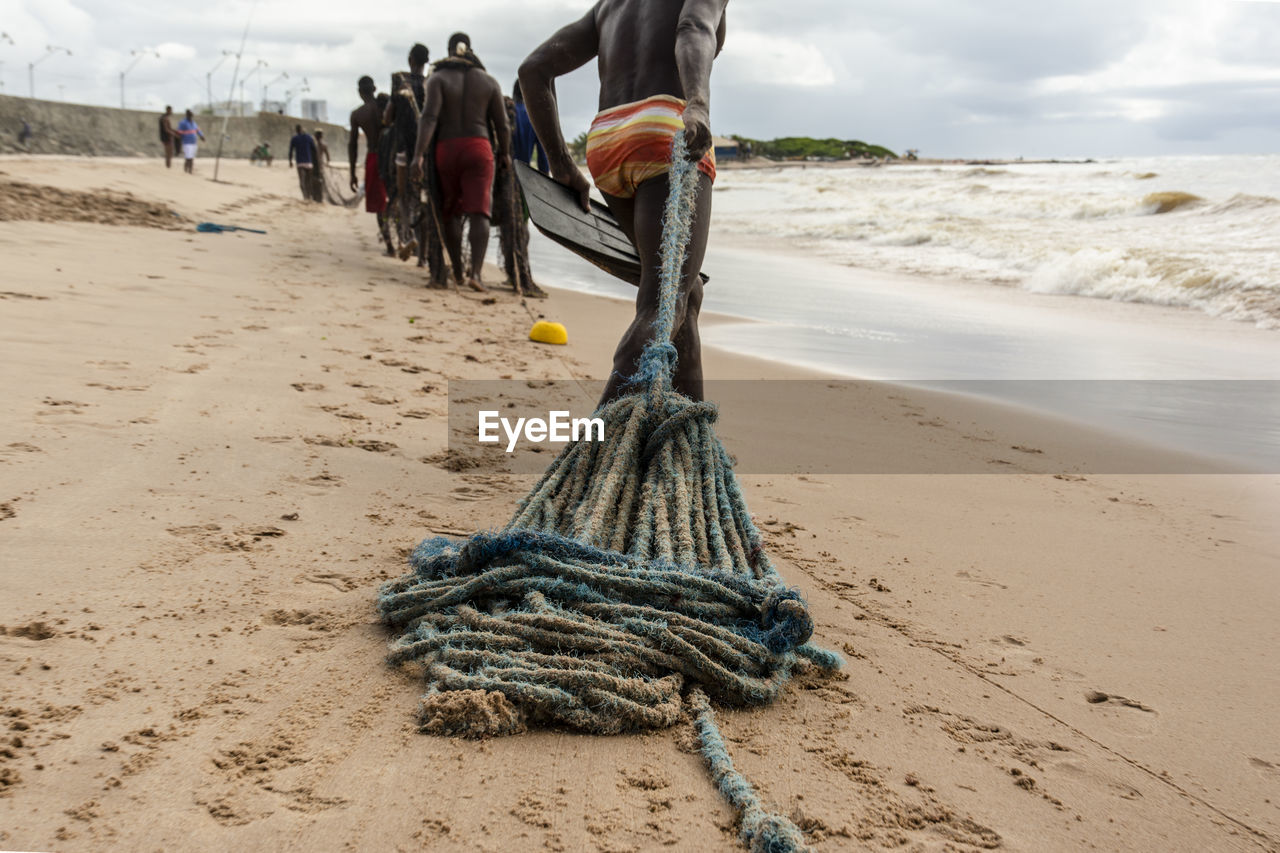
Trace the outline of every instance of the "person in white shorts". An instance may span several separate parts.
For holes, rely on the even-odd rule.
[[[188,109],[185,113],[185,119],[179,123],[177,131],[182,143],[182,151],[184,159],[184,171],[189,174],[193,173],[194,160],[197,155],[198,141],[205,138],[198,125],[194,120],[192,111]]]

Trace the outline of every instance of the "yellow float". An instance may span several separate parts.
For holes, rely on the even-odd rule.
[[[529,334],[530,340],[543,343],[559,345],[567,345],[568,338],[567,331],[564,325],[558,322],[538,321],[533,325]]]

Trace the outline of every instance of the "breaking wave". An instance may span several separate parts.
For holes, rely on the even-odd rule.
[[[850,265],[937,277],[1006,284],[1030,291],[1182,307],[1280,330],[1280,255],[1274,236],[1280,232],[1280,157],[1169,158],[1118,162],[1102,172],[1068,164],[1013,164],[996,168],[898,166],[884,169],[724,170],[717,187],[750,190],[717,197],[714,228],[800,243]]]

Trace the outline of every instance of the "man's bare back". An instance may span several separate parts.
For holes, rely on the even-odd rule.
[[[369,147],[376,149],[383,129],[380,114],[375,101],[371,100],[352,112],[350,118],[351,127],[353,131],[358,130],[363,131]]]
[[[597,37],[597,66],[600,82],[599,109],[603,110],[659,94],[666,94],[689,100],[677,66],[673,59],[682,18],[686,16],[687,0],[600,0],[592,11]],[[705,4],[710,8],[719,5],[721,11],[715,29],[717,54],[723,46],[726,26],[723,2]],[[683,26],[696,25],[692,17]]]
[[[712,142],[710,127],[710,75],[713,61],[725,42],[727,0],[600,0],[586,15],[556,32],[522,63],[519,76],[529,118],[547,153],[554,178],[575,190],[582,206],[589,210],[590,183],[572,158],[560,127],[555,79],[596,59],[600,81],[599,109],[656,108],[683,121],[688,159],[698,162],[700,186],[677,304],[672,342],[678,353],[674,386],[692,399],[702,399],[702,373],[697,320],[703,295],[699,273],[706,248],[711,208],[712,160],[706,156]],[[633,179],[622,174],[628,162],[604,164],[595,176],[610,208],[641,257],[641,274],[634,319],[619,344],[601,403],[617,395],[635,371],[641,353],[653,335],[660,288],[658,264],[667,181],[662,161],[641,163],[629,173],[640,176]],[[651,139],[656,132],[644,126],[626,129],[627,121],[610,113],[601,122],[599,133],[638,133],[646,137],[643,145],[622,144],[621,149],[651,151],[662,144]]]
[[[495,78],[479,68],[466,69],[443,66],[437,68],[426,80],[427,109],[435,108],[438,138],[489,137],[489,125],[495,103],[502,105],[501,89]]]

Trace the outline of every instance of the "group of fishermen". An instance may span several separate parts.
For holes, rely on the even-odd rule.
[[[444,284],[443,262],[433,265],[434,246],[444,245],[456,284],[482,289],[481,270],[492,215],[503,228],[504,261],[519,255],[518,228],[508,238],[506,223],[523,223],[512,176],[512,138],[520,139],[523,120],[546,153],[540,159],[555,180],[571,189],[585,212],[593,181],[639,255],[641,268],[634,317],[618,345],[602,403],[620,394],[637,372],[641,352],[652,337],[659,314],[660,253],[671,156],[676,135],[682,136],[688,161],[696,164],[698,189],[676,301],[671,340],[675,362],[674,388],[695,401],[704,398],[698,323],[703,291],[700,273],[708,238],[715,164],[710,125],[710,73],[725,40],[727,0],[599,0],[585,15],[554,33],[525,59],[518,72],[525,105],[504,99],[497,81],[485,72],[465,33],[450,38],[448,54],[427,73],[428,49],[416,44],[409,54],[410,70],[393,75],[392,93],[380,102],[372,78],[360,78],[361,107],[352,113],[349,157],[352,189],[358,188],[356,165],[360,130],[369,144],[365,162],[366,209],[377,214],[388,253],[394,253],[386,212],[395,211],[401,244],[417,250],[420,264],[430,266],[433,283]],[[597,114],[588,131],[586,155],[590,181],[571,154],[561,130],[555,80],[596,59],[600,83]],[[507,264],[507,272],[517,292],[533,287],[525,257],[523,270]],[[470,223],[470,261],[463,266],[462,223]]]
[[[451,271],[455,284],[484,292],[483,265],[493,224],[499,227],[504,270],[513,289],[524,296],[545,296],[533,280],[527,259],[528,231],[512,168],[512,155],[529,163],[532,151],[519,148],[513,152],[513,130],[516,144],[535,137],[526,115],[486,71],[465,33],[456,33],[449,39],[447,55],[429,66],[429,48],[415,43],[408,53],[408,70],[391,74],[391,92],[379,94],[372,77],[361,77],[357,88],[363,104],[350,115],[349,160],[351,190],[358,192],[357,161],[361,131],[365,139],[364,184],[365,210],[375,214],[387,255],[407,260],[416,253],[418,266],[428,268],[431,286],[445,286]],[[538,165],[547,170],[545,154]]]

